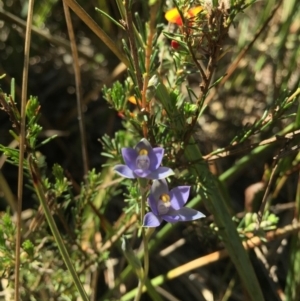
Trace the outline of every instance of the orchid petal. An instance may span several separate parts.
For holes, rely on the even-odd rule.
[[[149,169],[153,171],[159,168],[160,165],[162,161],[164,153],[164,149],[160,147],[155,147],[157,148],[153,148],[151,153],[149,153],[150,162],[151,164],[149,168]]]
[[[169,193],[171,205],[171,207],[173,210],[177,210],[183,207],[187,201],[189,196],[190,190],[190,186],[180,186],[172,189]]]
[[[136,160],[138,155],[135,149],[129,148],[122,148],[122,156],[126,165],[132,170],[136,169]]]
[[[153,152],[153,149],[151,145],[147,139],[144,138],[140,140],[135,147],[135,148],[138,154],[141,150],[143,150],[144,149],[148,151],[148,153],[151,152]]]
[[[147,178],[150,179],[160,179],[158,180],[164,179],[170,176],[174,175],[174,171],[170,168],[166,167],[159,167],[158,169],[152,172],[151,173]]]
[[[114,167],[114,171],[120,175],[126,178],[128,178],[132,179],[136,178],[135,174],[133,172],[128,166],[119,164]]]
[[[166,179],[163,179],[159,180],[154,180],[152,185],[151,187],[150,194],[154,196],[152,197],[157,201],[159,200],[161,195],[165,194],[169,194],[169,191]]]
[[[171,223],[175,223],[179,221],[180,221],[180,220],[179,216],[175,215],[171,215],[167,214],[166,215],[162,215],[161,218],[166,221]]]
[[[143,225],[145,227],[156,227],[160,225],[162,220],[159,216],[157,216],[151,212],[149,212],[144,216],[144,220]]]
[[[154,196],[154,195],[150,193],[148,199],[148,203],[151,210],[155,215],[159,215],[157,207],[157,200]]]
[[[163,216],[163,219],[167,220],[166,217],[173,219],[171,218],[177,217],[178,219],[178,221],[190,221],[195,220],[200,218],[204,218],[205,216],[204,214],[194,209],[184,207],[178,210],[170,211],[169,212],[167,215]]]
[[[149,170],[135,169],[134,172],[139,178],[148,178],[148,177],[151,173],[151,171]]]
[[[138,154],[142,150],[147,150],[147,154],[149,158],[150,162],[149,170],[154,171],[158,168],[161,163],[164,150],[163,148],[157,148],[153,149],[151,145],[148,141],[147,139],[143,138],[136,146],[135,148]],[[158,154],[156,154],[157,150],[155,149],[159,149]],[[161,154],[162,152],[162,156]]]

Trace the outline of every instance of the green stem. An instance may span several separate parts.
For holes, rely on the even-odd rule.
[[[144,282],[146,278],[147,278],[149,270],[149,257],[148,242],[148,238],[146,234],[146,230],[143,226],[142,230],[142,234],[144,247]],[[145,214],[146,200],[146,198],[147,200],[145,191],[142,195],[141,210],[141,222],[142,224]]]
[[[139,281],[136,295],[135,296],[134,301],[136,301],[140,300],[143,290],[143,280],[141,279],[139,279]]]
[[[63,260],[69,271],[71,275],[75,285],[83,301],[90,301],[81,283],[74,267],[71,262],[70,257],[62,239],[60,235],[56,225],[46,201],[44,189],[42,185],[41,179],[38,168],[34,162],[32,157],[29,157],[29,166],[35,190],[42,206],[49,226],[62,256]]]
[[[147,280],[149,269],[149,257],[148,242],[148,238],[146,234],[146,230],[143,226],[142,228],[142,232],[144,255],[144,276],[139,279],[138,290],[136,295],[134,301],[139,301],[143,292],[143,288],[145,283]],[[139,184],[142,197],[141,202],[141,215],[140,217],[141,223],[142,225],[143,221],[145,215],[146,203],[147,196],[146,198],[147,185],[148,183],[143,179],[139,179]]]

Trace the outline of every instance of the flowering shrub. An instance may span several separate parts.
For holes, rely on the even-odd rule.
[[[144,299],[160,301],[164,298],[189,301],[211,299],[215,296],[236,301],[244,298],[257,301],[282,299],[297,301],[300,284],[299,264],[300,253],[298,199],[300,111],[299,106],[299,28],[300,10],[297,0],[268,1],[268,6],[254,0],[179,0],[161,1],[103,0],[97,12],[84,1],[63,0],[67,31],[61,19],[61,1],[2,1],[0,5],[0,73],[0,88],[1,131],[0,138],[0,296],[8,300],[99,300],[140,301],[144,293],[149,295]],[[248,253],[250,247],[258,251],[261,243],[291,234],[287,244],[291,259],[283,268],[275,263],[280,254],[273,261],[274,247],[264,246],[264,272],[257,274],[252,263],[259,252]],[[291,224],[282,229],[276,229],[282,210],[295,210],[284,219]],[[176,287],[163,283],[179,276],[190,285]],[[241,200],[246,185],[251,179],[259,182],[246,188],[243,207]],[[212,268],[205,265],[226,257]],[[39,97],[27,96],[27,82],[31,92]],[[133,274],[139,278],[137,288],[132,280]],[[8,163],[18,166],[18,174],[11,168]],[[214,273],[216,269],[237,273]],[[269,273],[270,262],[276,269]],[[24,57],[24,68],[18,68]],[[16,73],[16,81],[10,79]],[[60,140],[53,142],[57,134]]]

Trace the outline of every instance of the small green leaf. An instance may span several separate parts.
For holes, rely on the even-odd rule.
[[[29,240],[25,240],[22,245],[22,246],[24,250],[29,256],[33,256],[34,254],[34,247],[33,243]]]

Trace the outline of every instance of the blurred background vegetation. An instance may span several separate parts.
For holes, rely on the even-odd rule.
[[[299,88],[300,76],[300,6],[298,0],[270,0],[257,2],[238,16],[228,35],[225,43],[227,51],[218,64],[215,79],[233,71],[230,77],[210,93],[207,100],[208,108],[199,120],[195,135],[198,144],[205,156],[236,141],[240,142],[251,126],[267,112],[275,115],[278,101],[290,96]],[[95,300],[118,300],[126,288],[123,284],[113,293],[113,288],[126,263],[117,247],[100,247],[103,232],[116,231],[123,216],[123,203],[118,190],[111,192],[108,187],[115,178],[105,168],[105,174],[99,175],[108,159],[100,155],[103,150],[99,139],[105,135],[112,138],[124,125],[122,117],[103,99],[102,86],[110,87],[118,80],[123,83],[127,76],[126,69],[120,61],[108,48],[82,21],[77,15],[71,13],[79,55],[88,151],[90,167],[96,170],[88,176],[95,189],[97,207],[104,202],[106,206],[100,210],[101,230],[95,234],[92,248],[81,236],[79,242],[75,240],[69,247],[77,249],[72,258],[85,278],[85,284]],[[64,192],[71,192],[72,197],[59,208],[57,221],[64,234],[78,222],[71,218],[74,202],[90,198],[88,189],[81,189],[84,176],[77,116],[73,62],[63,10],[62,2],[54,0],[41,0],[35,2],[28,83],[28,95],[37,96],[41,106],[40,124],[44,127],[39,138],[43,140],[55,134],[59,137],[39,149],[41,161],[45,160],[44,173],[51,178],[51,171],[56,162],[61,166],[69,183]],[[274,156],[283,155],[280,167],[270,189],[270,209],[279,216],[278,228],[292,224],[294,219],[298,221],[299,189],[299,134],[282,143],[274,143],[248,160],[247,156],[253,156],[251,145],[275,136],[292,123],[294,131],[300,128],[300,117],[299,102],[295,101],[271,126],[252,133],[245,143],[220,159],[210,161],[210,169],[220,180],[231,201],[232,215],[243,216],[243,212],[259,210],[254,199],[261,200],[265,188],[274,167]],[[250,255],[266,300],[299,300],[300,278],[299,238],[297,233],[275,241],[267,246],[257,247]],[[233,265],[227,258],[185,274],[160,286],[159,291],[166,300],[223,300],[247,300]],[[24,259],[24,271],[27,267],[30,275],[24,274],[24,287],[22,300],[76,300],[77,296],[68,274],[61,267],[62,263],[53,247],[53,240],[43,241],[49,230],[46,225],[34,238],[35,246],[34,256]],[[222,244],[210,225],[213,218],[209,217],[206,222],[180,225],[177,232],[164,239],[159,249],[151,255],[154,264],[150,268],[150,277],[162,274],[193,259],[221,249]],[[0,4],[0,75],[7,74],[0,81],[0,89],[9,94],[12,77],[16,83],[16,103],[20,101],[24,50],[24,39],[28,2],[24,0],[2,0]],[[115,1],[105,0],[77,1],[121,49],[123,39],[127,38],[125,32],[94,9],[98,7],[117,20],[121,18]],[[17,182],[17,168],[4,162],[3,156],[1,162],[0,208],[2,215],[10,207],[3,187],[7,184],[12,194],[12,199],[16,200]],[[23,222],[30,224],[39,205],[30,188],[25,188],[23,208],[28,215]],[[7,146],[14,141],[9,132],[12,123],[6,113],[0,110],[0,144]],[[10,263],[4,263],[0,272],[0,300],[9,300],[9,276],[12,272]],[[149,14],[147,1],[134,1],[133,10],[138,12],[142,22],[147,22]],[[194,73],[185,81],[197,93],[199,89],[199,80]],[[1,225],[7,229],[6,238],[10,235],[13,242],[14,230],[6,216]],[[135,276],[125,280],[127,292],[136,286]],[[173,5],[169,1],[160,7],[165,11]],[[167,21],[162,17],[160,26],[167,26]],[[81,215],[85,208],[76,208]],[[164,43],[170,48],[170,40]],[[170,49],[166,55],[173,55]],[[145,295],[143,300],[151,300]]]

